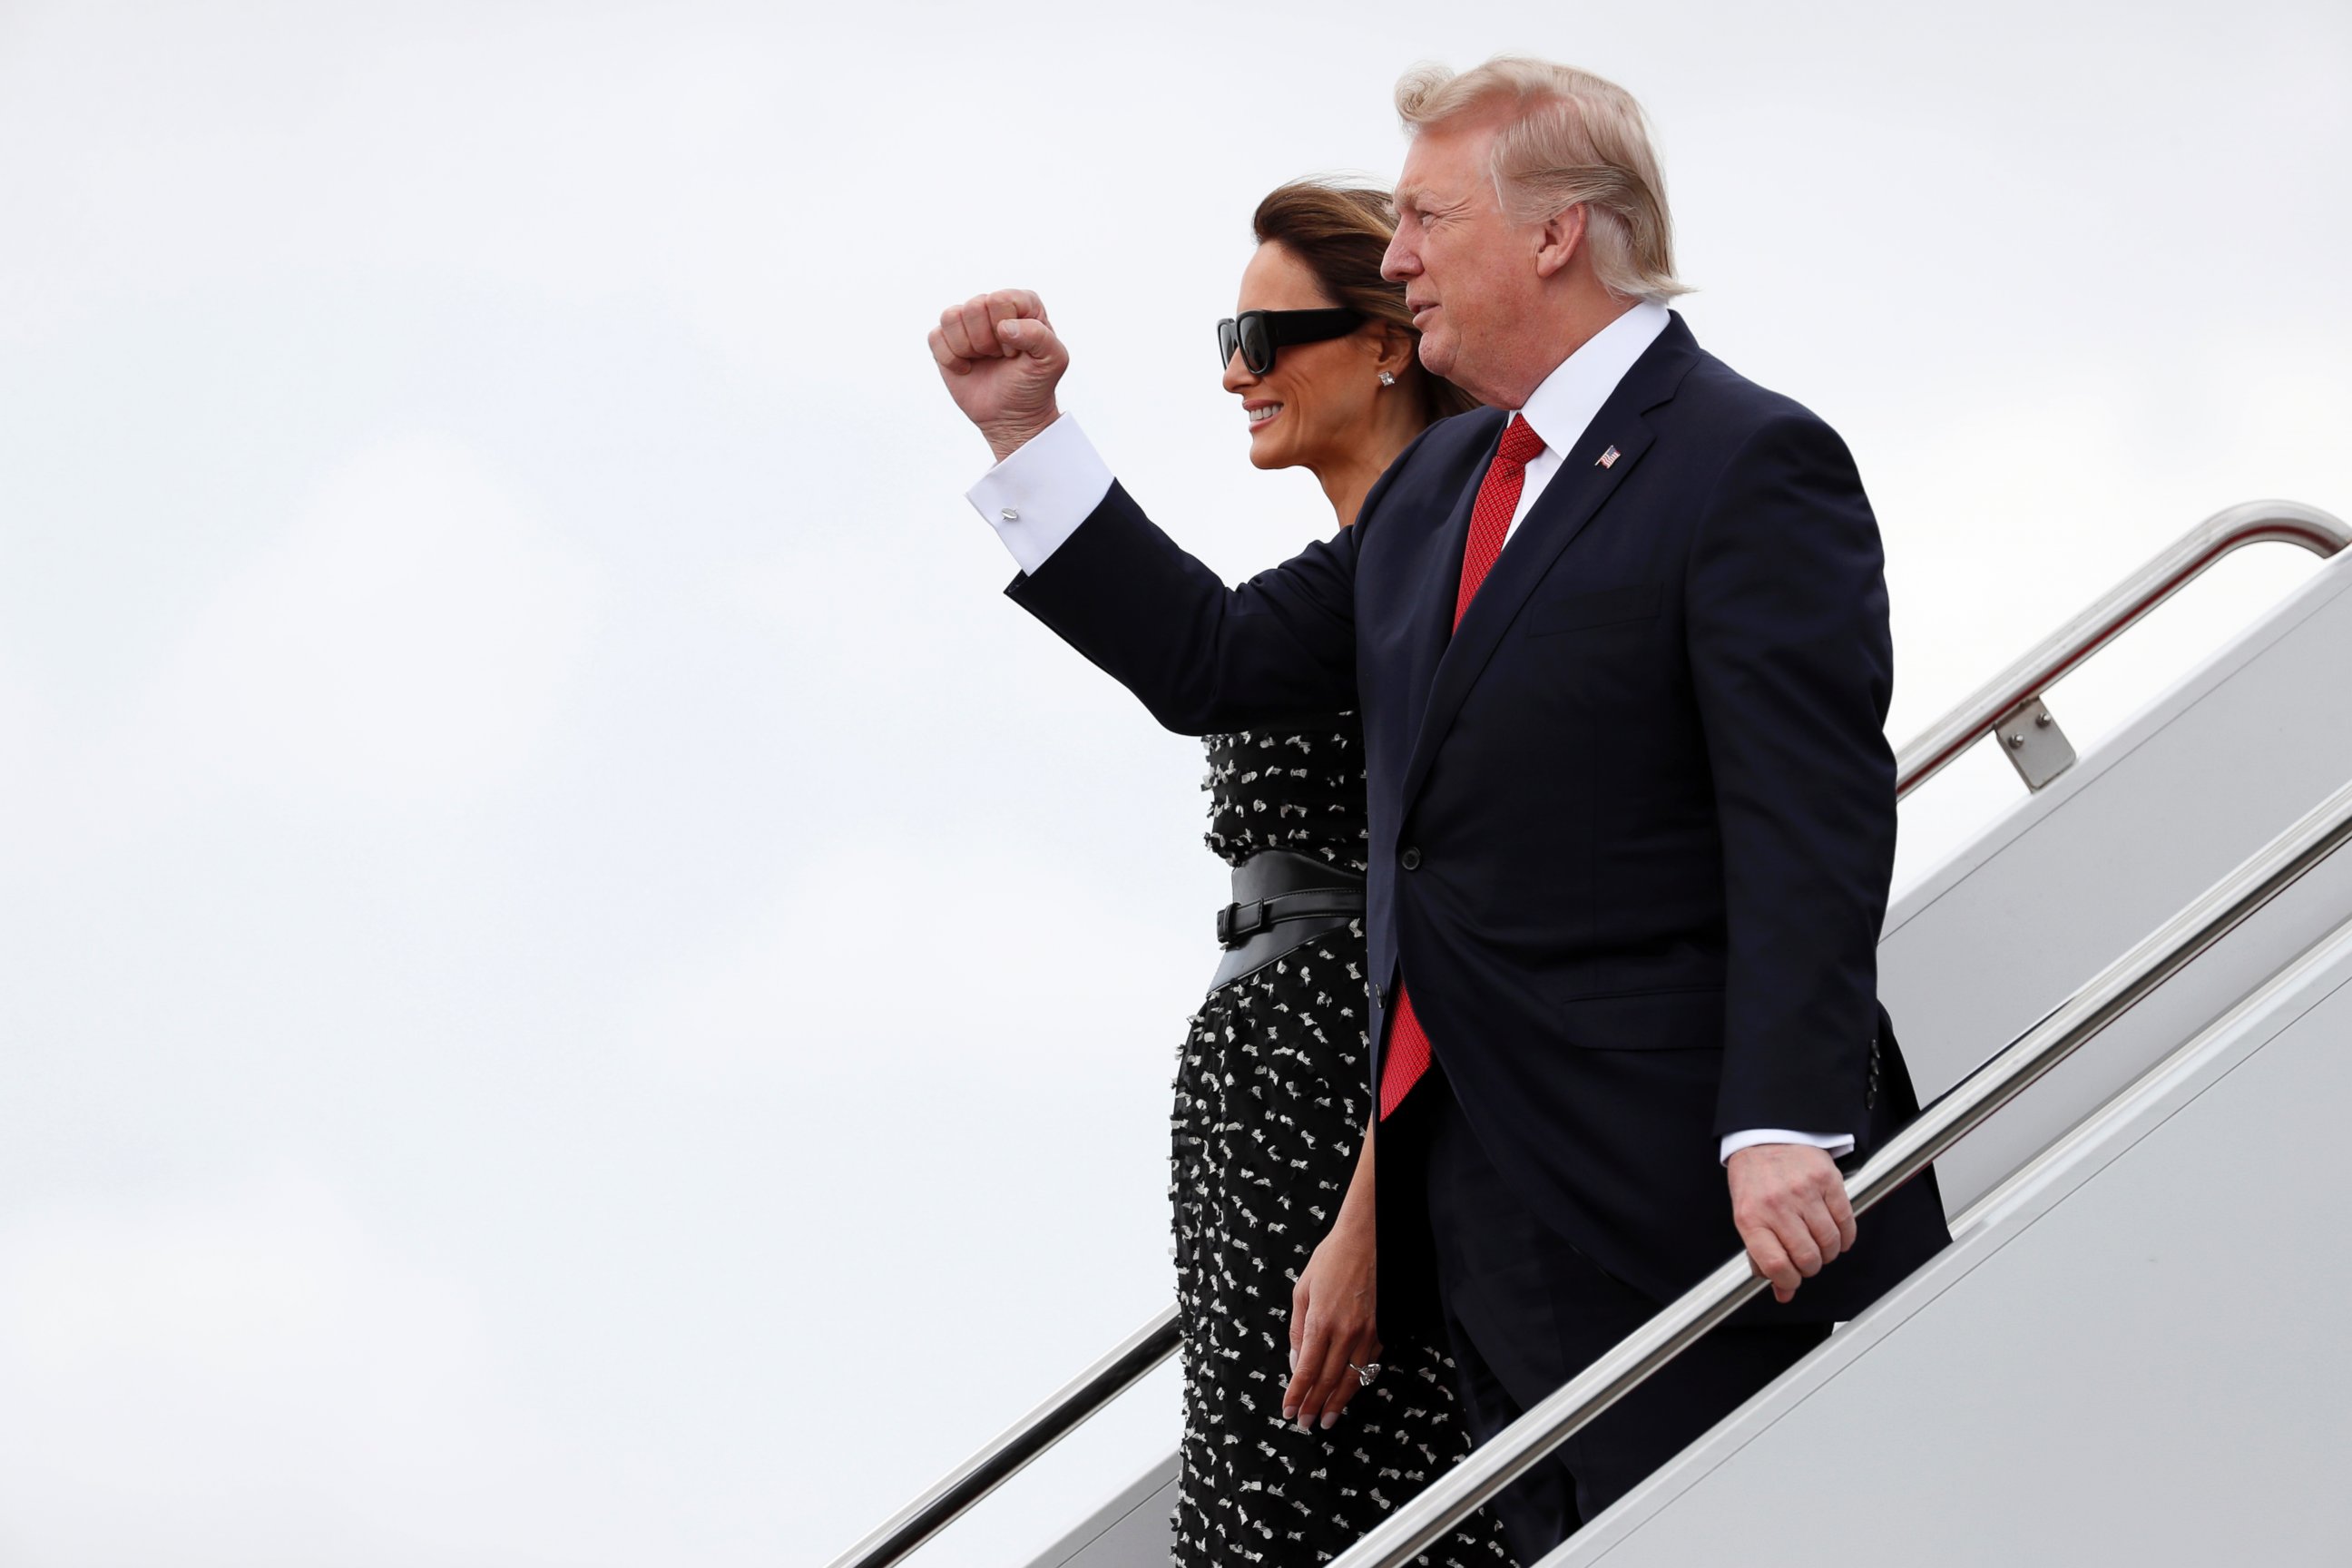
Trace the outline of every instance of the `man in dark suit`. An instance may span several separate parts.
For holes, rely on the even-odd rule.
[[[1538,60],[1499,59],[1464,75],[1417,71],[1397,91],[1411,139],[1387,274],[1404,282],[1426,363],[1492,406],[1431,427],[1372,488],[1353,527],[1233,590],[1151,525],[1054,400],[1066,355],[1035,296],[1003,290],[945,311],[931,343],[950,390],[1000,458],[972,497],[1024,568],[1010,595],[1132,691],[1170,728],[1192,734],[1334,708],[1360,708],[1367,747],[1382,1329],[1424,1309],[1442,1314],[1473,1430],[1483,1441],[1743,1246],[1773,1292],[1594,1423],[1499,1503],[1521,1559],[1531,1562],[1805,1352],[1947,1239],[1932,1176],[1890,1197],[1859,1235],[1837,1162],[1864,1157],[1916,1108],[1875,984],[1874,953],[1893,862],[1894,765],[1883,731],[1892,670],[1879,534],[1851,458],[1827,425],[1708,356],[1664,301],[1677,292],[1661,183],[1638,105],[1607,81]]]

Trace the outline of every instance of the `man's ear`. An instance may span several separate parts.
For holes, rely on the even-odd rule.
[[[1579,202],[1543,222],[1537,231],[1537,261],[1538,277],[1549,279],[1565,268],[1582,247],[1586,233],[1587,206]]]

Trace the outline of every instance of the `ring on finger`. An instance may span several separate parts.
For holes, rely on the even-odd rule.
[[[1360,1365],[1356,1363],[1348,1363],[1349,1369],[1358,1373],[1360,1387],[1368,1387],[1371,1386],[1381,1369],[1381,1363],[1375,1362]]]

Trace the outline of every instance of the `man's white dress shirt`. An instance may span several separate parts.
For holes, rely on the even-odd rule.
[[[1111,471],[1072,417],[1065,415],[985,474],[967,495],[971,504],[997,532],[1024,574],[1034,574],[1100,504],[1114,480]],[[1643,301],[1624,312],[1554,369],[1528,397],[1519,413],[1545,443],[1544,450],[1527,464],[1521,493],[1506,538],[1506,547],[1620,381],[1670,323],[1670,312],[1663,304]],[[1721,1160],[1748,1146],[1769,1143],[1806,1143],[1842,1157],[1854,1147],[1853,1134],[1822,1134],[1759,1128],[1727,1136],[1721,1141]]]

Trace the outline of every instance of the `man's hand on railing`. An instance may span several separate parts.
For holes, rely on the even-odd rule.
[[[1297,1421],[1303,1431],[1318,1424],[1328,1430],[1363,1383],[1359,1368],[1376,1366],[1381,1352],[1375,1320],[1377,1252],[1375,1226],[1364,1206],[1344,1205],[1335,1226],[1315,1250],[1295,1287],[1289,1332],[1292,1375],[1284,1396],[1283,1419]]]
[[[1735,1224],[1756,1274],[1769,1281],[1776,1300],[1786,1305],[1801,1285],[1854,1243],[1856,1224],[1843,1176],[1828,1152],[1804,1144],[1757,1144],[1733,1153],[1727,1166]]]

